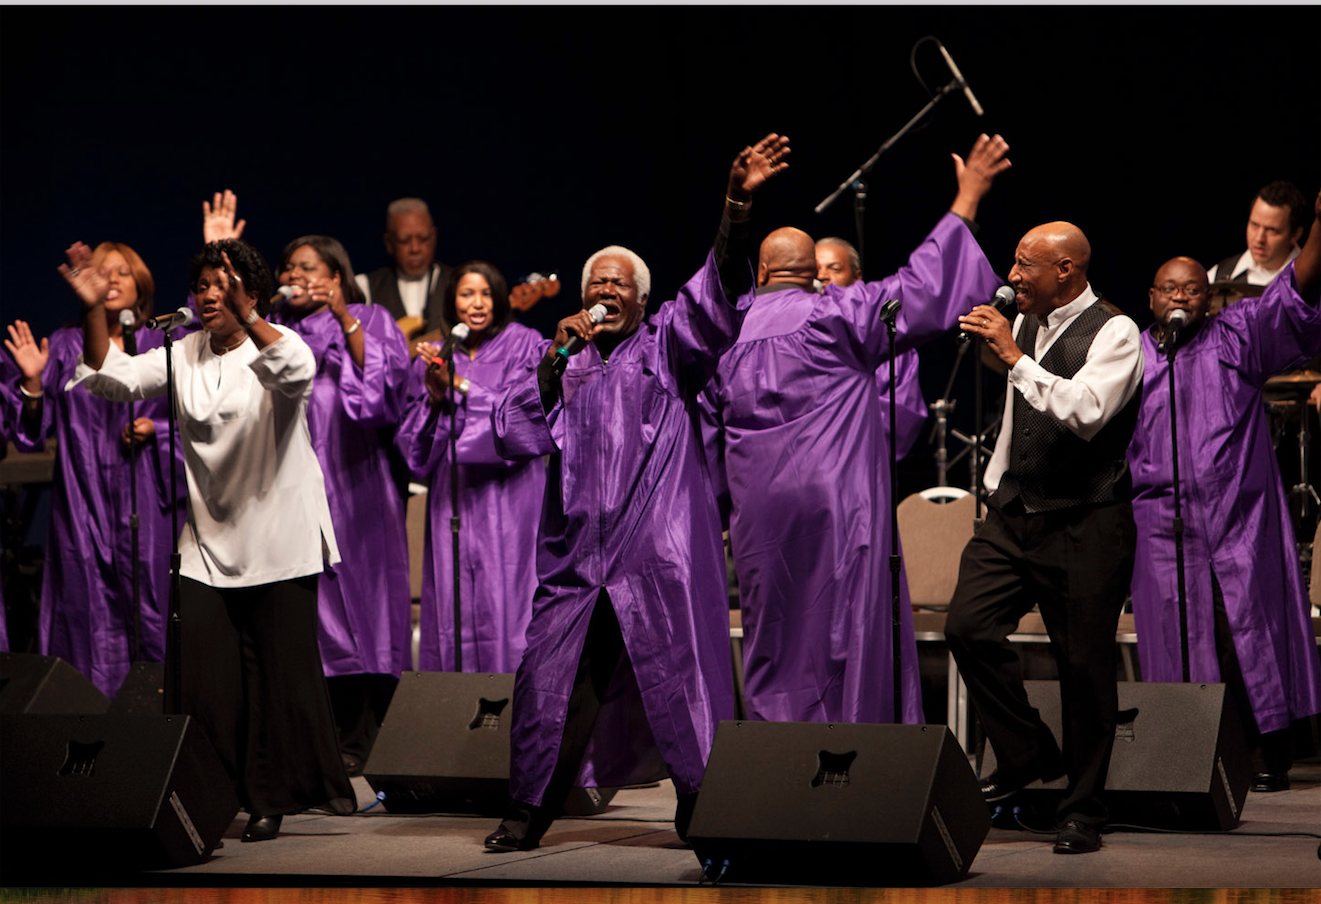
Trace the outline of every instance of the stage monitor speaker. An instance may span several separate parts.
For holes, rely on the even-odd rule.
[[[1119,682],[1119,711],[1114,748],[1106,783],[1106,800],[1111,822],[1162,828],[1230,830],[1239,824],[1252,773],[1246,744],[1232,701],[1225,693],[1225,685],[1145,682]],[[1026,681],[1028,697],[1058,741],[1062,740],[1059,683],[1051,681]],[[1045,784],[1034,782],[1021,795],[1027,803],[1053,812],[1053,803],[1067,787],[1066,777]],[[988,743],[982,769],[984,777],[995,770],[995,754]]]
[[[919,725],[792,723],[725,721],[719,725],[687,837],[708,877],[743,882],[872,886],[944,884],[965,876],[990,828],[990,816],[966,756],[946,726]]]
[[[510,728],[514,674],[496,674],[404,671],[363,771],[373,791],[386,793],[381,805],[393,813],[469,812],[503,816],[509,804]],[[592,815],[603,811],[615,794],[615,789],[573,789],[563,807],[568,815]]]
[[[33,654],[3,653],[0,657],[0,715],[29,713],[60,714],[104,714],[109,706],[109,699],[75,668],[60,658]]]
[[[164,713],[164,663],[140,661],[133,663],[121,686],[110,703],[108,712],[121,713],[159,715]]]
[[[0,718],[0,785],[2,800],[3,871],[8,879],[33,874],[61,885],[71,876],[93,878],[196,864],[207,859],[240,808],[232,783],[200,724],[185,716],[105,715],[7,715]]]

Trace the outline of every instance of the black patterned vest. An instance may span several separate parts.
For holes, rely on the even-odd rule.
[[[1000,510],[1017,497],[1026,511],[1034,513],[1131,499],[1131,480],[1125,454],[1135,427],[1141,400],[1141,385],[1132,398],[1090,441],[1083,440],[1059,422],[1031,407],[1016,388],[1013,399],[1013,427],[1009,464],[988,504]],[[1111,317],[1123,314],[1107,302],[1098,301],[1073,320],[1038,362],[1047,371],[1070,380],[1084,364],[1095,335]],[[1025,355],[1034,355],[1039,322],[1035,315],[1025,315],[1016,343]]]

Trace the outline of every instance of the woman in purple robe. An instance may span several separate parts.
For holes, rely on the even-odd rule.
[[[21,451],[43,451],[48,433],[56,439],[56,458],[38,627],[38,652],[67,660],[109,697],[119,689],[133,659],[164,661],[171,531],[170,462],[165,398],[113,403],[79,388],[66,389],[83,351],[83,328],[66,326],[38,344],[25,321],[15,321],[6,344],[23,375],[18,387],[24,401],[14,440]],[[154,283],[150,272],[133,249],[121,243],[103,242],[93,252],[92,265],[108,270],[109,286],[104,312],[112,342],[122,350],[130,333],[141,353],[162,345],[160,331],[135,332],[153,312]],[[139,513],[138,598],[134,599],[132,512]],[[182,514],[184,499],[175,501]],[[130,490],[136,480],[136,500]]]
[[[545,459],[509,462],[496,453],[490,412],[508,385],[528,377],[544,353],[546,340],[534,330],[512,321],[504,277],[488,263],[474,260],[454,269],[444,304],[446,322],[467,325],[469,335],[453,346],[456,410],[451,414],[447,401],[450,369],[434,347],[425,347],[413,367],[427,389],[414,397],[395,440],[409,467],[420,479],[429,480],[427,541],[424,554],[420,614],[419,668],[429,671],[455,671],[454,567],[453,563],[450,438],[455,430],[460,528],[459,551],[461,666],[467,672],[512,673],[521,661],[536,583],[536,534],[545,482]]]
[[[295,331],[312,350],[318,365],[307,415],[312,443],[325,478],[325,488],[342,561],[323,570],[319,583],[319,645],[339,731],[341,753],[350,776],[360,774],[401,673],[409,665],[410,599],[403,501],[390,475],[387,429],[398,423],[408,394],[408,344],[385,309],[364,304],[346,252],[335,238],[310,234],[287,243],[276,271],[281,288],[289,293],[270,319]]]
[[[1158,271],[1150,301],[1159,324],[1143,334],[1145,368],[1141,416],[1128,451],[1138,537],[1132,595],[1143,680],[1182,681],[1182,661],[1173,519],[1169,362],[1156,345],[1171,310],[1182,309],[1189,318],[1175,355],[1179,453],[1190,677],[1193,682],[1225,682],[1247,711],[1240,713],[1253,755],[1254,791],[1287,789],[1290,763],[1289,722],[1321,711],[1321,669],[1289,513],[1260,390],[1270,376],[1302,364],[1321,350],[1321,314],[1316,308],[1321,259],[1321,222],[1319,218],[1302,253],[1256,298],[1244,299],[1206,320],[1207,280],[1205,269],[1189,258],[1174,258]]]

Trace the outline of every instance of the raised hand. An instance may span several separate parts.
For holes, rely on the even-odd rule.
[[[203,201],[203,234],[206,244],[226,239],[240,239],[246,224],[245,220],[235,221],[237,209],[237,196],[230,190],[214,193],[212,202]]]
[[[959,188],[952,211],[969,220],[975,219],[979,202],[989,190],[996,176],[1010,168],[1012,164],[1006,155],[1009,149],[1007,142],[998,134],[991,138],[983,132],[976,140],[966,160],[956,154],[952,154]]]
[[[785,159],[791,152],[788,137],[770,133],[754,145],[745,147],[736,157],[731,167],[727,193],[729,198],[735,201],[745,201],[765,182],[786,170],[789,166]]]
[[[247,318],[256,308],[256,300],[249,295],[240,276],[236,272],[227,253],[222,251],[221,255],[225,266],[227,281],[225,300],[226,304],[237,318],[241,326],[247,324]]]
[[[17,320],[8,327],[9,338],[5,340],[5,346],[13,357],[25,379],[29,381],[40,378],[49,359],[49,343],[47,338],[41,339],[40,344],[36,342],[27,321]]]
[[[92,250],[84,243],[76,242],[65,251],[69,263],[59,265],[58,269],[83,303],[86,308],[94,308],[103,304],[109,289],[108,275],[105,269],[92,266]]]

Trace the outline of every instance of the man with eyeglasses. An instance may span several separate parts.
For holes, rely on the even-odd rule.
[[[1053,222],[1031,229],[1019,243],[1009,278],[1019,310],[1014,326],[994,307],[982,304],[960,318],[962,329],[981,337],[1008,368],[1009,385],[998,441],[983,481],[989,493],[987,518],[963,551],[958,584],[947,615],[946,637],[996,756],[997,770],[980,783],[987,803],[1008,799],[1034,780],[1050,781],[1067,772],[1068,786],[1057,808],[1056,854],[1089,853],[1101,848],[1100,830],[1109,818],[1103,794],[1114,739],[1118,702],[1115,672],[1115,631],[1131,578],[1135,531],[1125,457],[1141,401],[1142,355],[1137,325],[1094,292],[1087,277],[1091,251],[1085,235],[1073,223]],[[1063,750],[1026,697],[1018,655],[1006,640],[1035,602],[1039,606],[1058,666],[1063,720]]]
[[[369,303],[384,306],[398,322],[407,318],[416,320],[405,332],[411,340],[421,334],[445,329],[443,302],[451,268],[435,259],[437,233],[427,204],[419,198],[401,198],[392,202],[387,209],[386,231],[383,237],[385,247],[394,264],[355,277]],[[416,344],[410,344],[410,351],[416,356]]]
[[[1188,320],[1179,335],[1174,364],[1190,669],[1193,682],[1225,682],[1236,704],[1254,761],[1253,792],[1281,791],[1289,788],[1290,722],[1321,711],[1321,670],[1289,512],[1260,391],[1268,377],[1299,365],[1321,348],[1321,313],[1317,310],[1321,270],[1321,198],[1318,194],[1308,242],[1258,298],[1247,298],[1207,319],[1208,276],[1199,263],[1185,257],[1173,258],[1157,271],[1149,303],[1157,322],[1141,338],[1146,357],[1143,404],[1128,457],[1134,480],[1134,511],[1139,534],[1132,597],[1144,681],[1182,681],[1182,661],[1173,519],[1169,363],[1156,347],[1173,311],[1184,311]]]

